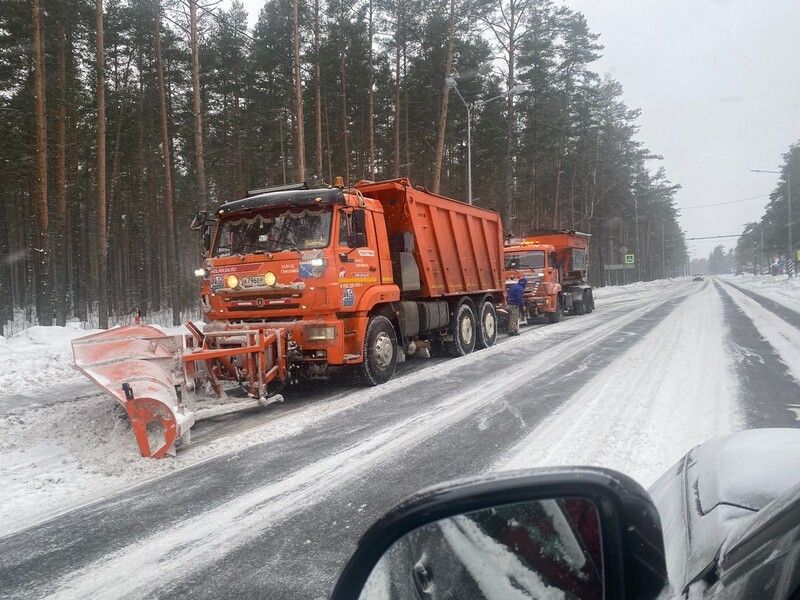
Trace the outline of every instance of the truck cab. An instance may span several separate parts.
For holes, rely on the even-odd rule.
[[[206,331],[214,331],[214,324],[245,323],[279,327],[288,333],[290,349],[309,376],[325,374],[328,364],[343,365],[361,358],[363,337],[369,311],[375,303],[399,301],[399,288],[394,284],[382,206],[377,201],[336,188],[293,190],[261,194],[222,205],[217,212],[218,222],[204,267],[206,271],[201,298],[202,309],[210,324]]]
[[[561,287],[555,248],[551,245],[539,243],[535,240],[527,239],[512,239],[504,249],[504,256],[506,283],[507,287],[514,284],[521,278],[528,279],[524,296],[529,318],[534,318],[543,314],[555,314]]]

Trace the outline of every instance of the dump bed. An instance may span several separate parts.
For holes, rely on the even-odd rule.
[[[365,196],[379,200],[384,210],[388,235],[396,273],[403,270],[402,258],[412,258],[419,271],[419,285],[397,280],[405,298],[426,298],[489,292],[502,292],[504,288],[502,224],[498,213],[437,195],[420,188],[413,188],[407,178],[376,183],[360,183],[356,187]]]

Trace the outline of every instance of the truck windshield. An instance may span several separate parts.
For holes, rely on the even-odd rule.
[[[518,252],[511,252],[505,253],[505,270],[511,270],[536,269],[543,269],[545,266],[545,255],[544,251],[522,251]]]
[[[213,255],[219,257],[242,254],[269,253],[290,250],[302,250],[323,248],[329,246],[333,208],[329,206],[318,207],[276,208],[262,211],[257,214],[223,219],[220,224]]]

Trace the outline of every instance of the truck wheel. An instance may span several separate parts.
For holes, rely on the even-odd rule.
[[[364,360],[359,369],[360,378],[364,385],[375,386],[387,382],[394,374],[397,362],[397,342],[394,328],[391,323],[386,317],[378,315],[371,318],[366,328],[364,347]]]
[[[586,314],[590,313],[595,309],[593,296],[591,290],[587,290],[584,296],[587,300],[586,307]]]
[[[462,301],[457,307],[454,322],[454,326],[452,332],[452,341],[445,341],[444,344],[446,352],[452,356],[463,356],[471,353],[475,349],[477,331],[475,315],[470,303]]]
[[[578,301],[573,301],[573,315],[582,315],[586,314],[587,310],[586,311],[585,297],[584,300]]]
[[[489,300],[485,300],[481,305],[479,313],[478,330],[476,344],[478,348],[488,348],[494,345],[496,341],[498,328],[498,320],[496,310],[493,303]]]
[[[558,323],[561,319],[563,315],[563,309],[562,304],[559,298],[556,303],[556,308],[554,312],[548,313],[548,320],[550,324]]]

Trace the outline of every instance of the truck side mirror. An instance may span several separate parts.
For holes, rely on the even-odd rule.
[[[206,224],[201,227],[202,229],[203,246],[206,256],[209,252],[211,247],[211,224]]]
[[[550,264],[552,267],[556,267],[557,265],[558,260],[558,256],[556,252],[555,251],[551,251],[550,256]]]
[[[208,211],[201,211],[196,213],[190,225],[190,230],[200,230],[207,221],[208,219]]]
[[[352,230],[349,237],[348,243],[348,247],[353,248],[358,248],[367,246],[366,221],[366,214],[364,210],[354,210],[352,213]]]

